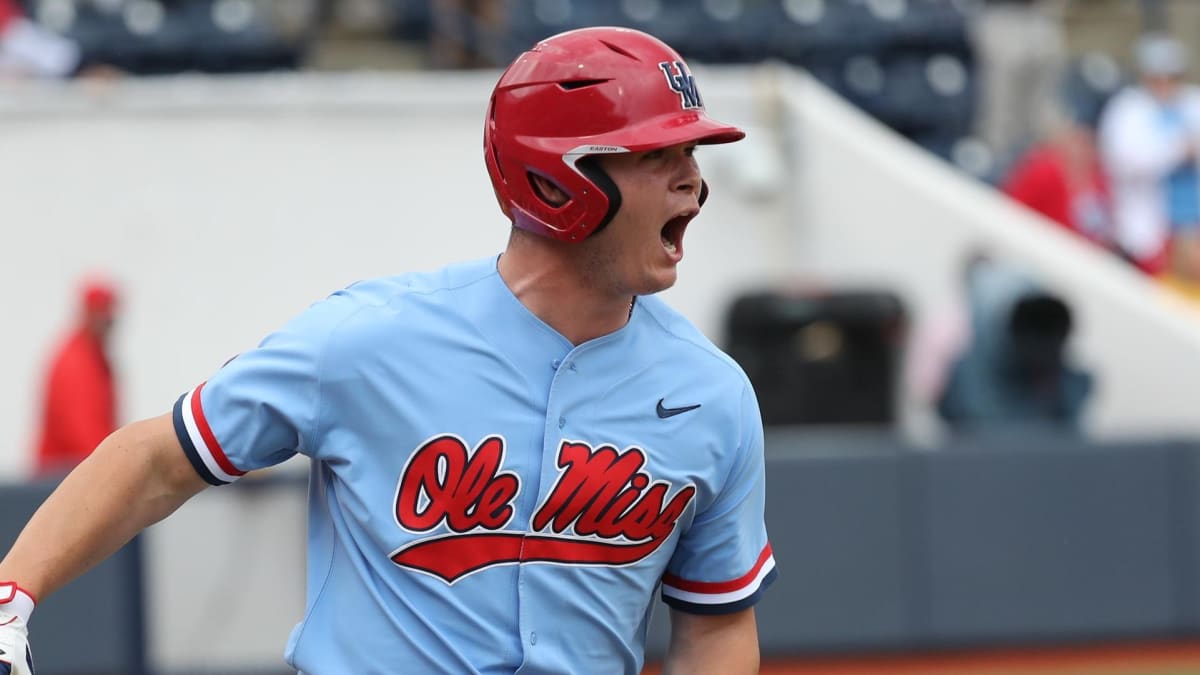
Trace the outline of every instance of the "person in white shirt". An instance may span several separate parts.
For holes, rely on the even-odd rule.
[[[47,29],[25,16],[15,0],[0,0],[0,78],[67,78],[78,73],[83,62],[82,50],[79,45],[70,39]]]
[[[1200,142],[1200,88],[1183,82],[1189,55],[1180,43],[1162,34],[1146,34],[1135,47],[1140,81],[1118,93],[1104,110],[1099,129],[1100,155],[1111,180],[1116,244],[1129,260],[1151,275],[1163,275],[1186,255],[1188,240],[1200,240],[1200,174],[1196,167],[1197,147]]]

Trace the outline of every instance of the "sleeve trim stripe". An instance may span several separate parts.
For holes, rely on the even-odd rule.
[[[765,579],[774,571],[775,565],[773,557],[769,557],[765,563],[757,571],[757,573],[748,585],[740,589],[726,592],[698,592],[681,589],[677,587],[669,586],[664,582],[662,589],[663,595],[690,603],[699,604],[723,604],[732,603],[746,598],[757,592]]]
[[[187,393],[179,398],[174,406],[172,417],[176,436],[189,462],[201,478],[211,485],[218,486],[229,484],[215,477],[203,461],[197,451],[184,422],[183,414]]]
[[[745,575],[733,580],[722,582],[707,582],[689,581],[668,573],[663,576],[663,586],[685,592],[704,594],[719,594],[739,591],[758,583],[764,574],[763,569],[770,561],[770,567],[774,566],[772,549],[768,542],[764,547],[753,566]]]
[[[766,588],[779,576],[777,570],[772,570],[763,580],[761,584],[753,594],[739,600],[723,604],[693,603],[668,596],[664,594],[663,600],[667,605],[688,613],[704,615],[719,615],[733,613],[754,606],[762,597]]]
[[[205,383],[201,383],[196,389],[192,398],[191,407],[194,419],[207,447],[211,450],[213,457],[225,472],[234,476],[242,476],[245,472],[236,468],[228,459],[212,431],[203,412],[201,394]]]
[[[204,416],[200,401],[201,392],[204,385],[202,384],[188,394],[181,407],[183,421],[188,434],[200,458],[215,477],[224,482],[233,482],[246,473],[233,466],[216,440]]]

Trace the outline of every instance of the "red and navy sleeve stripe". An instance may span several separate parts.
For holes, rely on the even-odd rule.
[[[210,484],[216,486],[229,484],[245,474],[231,463],[214,434],[204,414],[201,403],[201,392],[205,384],[201,384],[192,391],[181,397],[174,406],[173,419],[176,434],[189,461],[201,477]]]
[[[721,582],[706,582],[690,581],[668,573],[662,579],[662,597],[665,603],[677,609],[696,614],[725,614],[741,610],[756,604],[764,591],[778,576],[771,548],[767,543],[753,566],[746,574],[733,580]]]

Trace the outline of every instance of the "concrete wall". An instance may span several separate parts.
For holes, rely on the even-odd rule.
[[[507,237],[480,159],[480,118],[495,72],[404,76],[302,76],[227,80],[177,79],[121,83],[104,90],[48,87],[16,88],[0,99],[1,284],[9,291],[5,331],[0,332],[0,369],[9,385],[0,389],[0,475],[21,475],[27,462],[41,369],[54,339],[71,321],[76,279],[93,270],[111,271],[126,290],[126,310],[115,344],[122,380],[123,418],[132,419],[164,412],[177,395],[311,302],[359,278],[434,267],[456,259],[495,254]],[[1076,306],[1078,323],[1077,354],[1099,377],[1099,390],[1086,424],[1097,435],[1197,430],[1188,383],[1200,376],[1200,327],[1194,312],[1112,259],[1087,248],[890,133],[833,97],[800,72],[765,67],[702,73],[710,112],[743,125],[752,133],[743,143],[700,151],[714,195],[689,232],[680,284],[664,295],[719,343],[727,303],[743,289],[766,285],[873,286],[898,291],[918,323],[934,317],[957,298],[960,263],[971,249],[982,246],[1028,266]],[[904,432],[917,437],[936,436],[938,428],[922,401],[905,399]]]

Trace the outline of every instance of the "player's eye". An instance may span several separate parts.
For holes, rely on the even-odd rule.
[[[659,149],[646,152],[643,156],[643,159],[650,160],[655,160],[660,159],[664,156],[665,152],[663,149]]]

